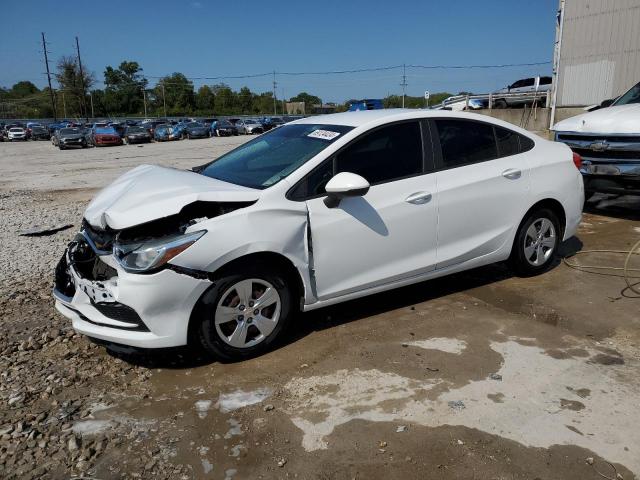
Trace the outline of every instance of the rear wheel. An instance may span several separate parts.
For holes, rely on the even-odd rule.
[[[547,208],[542,208],[529,213],[520,225],[515,238],[510,259],[513,268],[520,276],[532,276],[544,272],[551,266],[561,239],[560,223],[556,214]]]
[[[237,360],[251,357],[267,351],[274,342],[286,329],[293,314],[293,295],[286,278],[275,268],[264,265],[243,267],[240,272],[223,275],[203,297],[199,311],[198,335],[201,343],[208,352],[228,360]]]
[[[494,102],[494,108],[499,109],[506,109],[507,107],[507,102],[503,99],[499,99]]]

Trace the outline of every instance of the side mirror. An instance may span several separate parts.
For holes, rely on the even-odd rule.
[[[348,172],[341,172],[334,176],[327,184],[325,188],[328,195],[324,201],[325,205],[329,208],[333,208],[337,207],[342,199],[347,197],[364,196],[368,191],[370,186],[366,179],[356,174]]]
[[[613,98],[615,99],[608,99],[601,102],[600,107],[603,108],[609,107],[617,98]]]

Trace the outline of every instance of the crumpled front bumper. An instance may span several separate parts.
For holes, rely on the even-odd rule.
[[[105,341],[141,348],[157,348],[181,346],[187,343],[189,322],[192,310],[200,297],[211,284],[209,280],[197,278],[168,269],[151,274],[129,274],[117,266],[110,255],[101,256],[99,261],[104,261],[116,269],[117,276],[104,281],[94,281],[81,278],[76,269],[70,263],[66,251],[58,267],[54,292],[56,310],[72,320],[73,328],[79,333]],[[74,287],[71,291],[61,286],[65,279],[70,279]],[[69,276],[64,278],[62,270]]]

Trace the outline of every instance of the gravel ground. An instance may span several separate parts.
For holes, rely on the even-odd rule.
[[[186,168],[207,161],[247,139],[239,137],[61,152],[46,143],[0,144],[0,349],[0,478],[211,478],[227,480],[269,478],[351,479],[356,478],[492,478],[597,479],[597,470],[629,480],[640,472],[640,437],[636,427],[640,392],[640,320],[637,299],[625,291],[621,278],[583,273],[560,264],[542,277],[520,280],[498,265],[305,314],[278,349],[259,358],[226,365],[187,348],[158,352],[112,352],[74,333],[68,321],[55,312],[51,298],[52,272],[66,244],[76,233],[84,206],[97,190],[128,169],[145,162]],[[564,254],[586,249],[628,249],[638,237],[640,199],[593,202],[577,237],[563,245]],[[50,236],[24,237],[19,234],[36,226],[74,225]],[[616,263],[617,258],[586,257],[582,261]]]

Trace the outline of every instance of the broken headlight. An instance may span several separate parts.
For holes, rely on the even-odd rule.
[[[177,234],[160,238],[122,244],[118,242],[117,237],[113,249],[113,253],[118,262],[124,270],[132,272],[140,272],[152,270],[162,266],[193,244],[206,233],[206,230],[199,231],[187,234]]]

